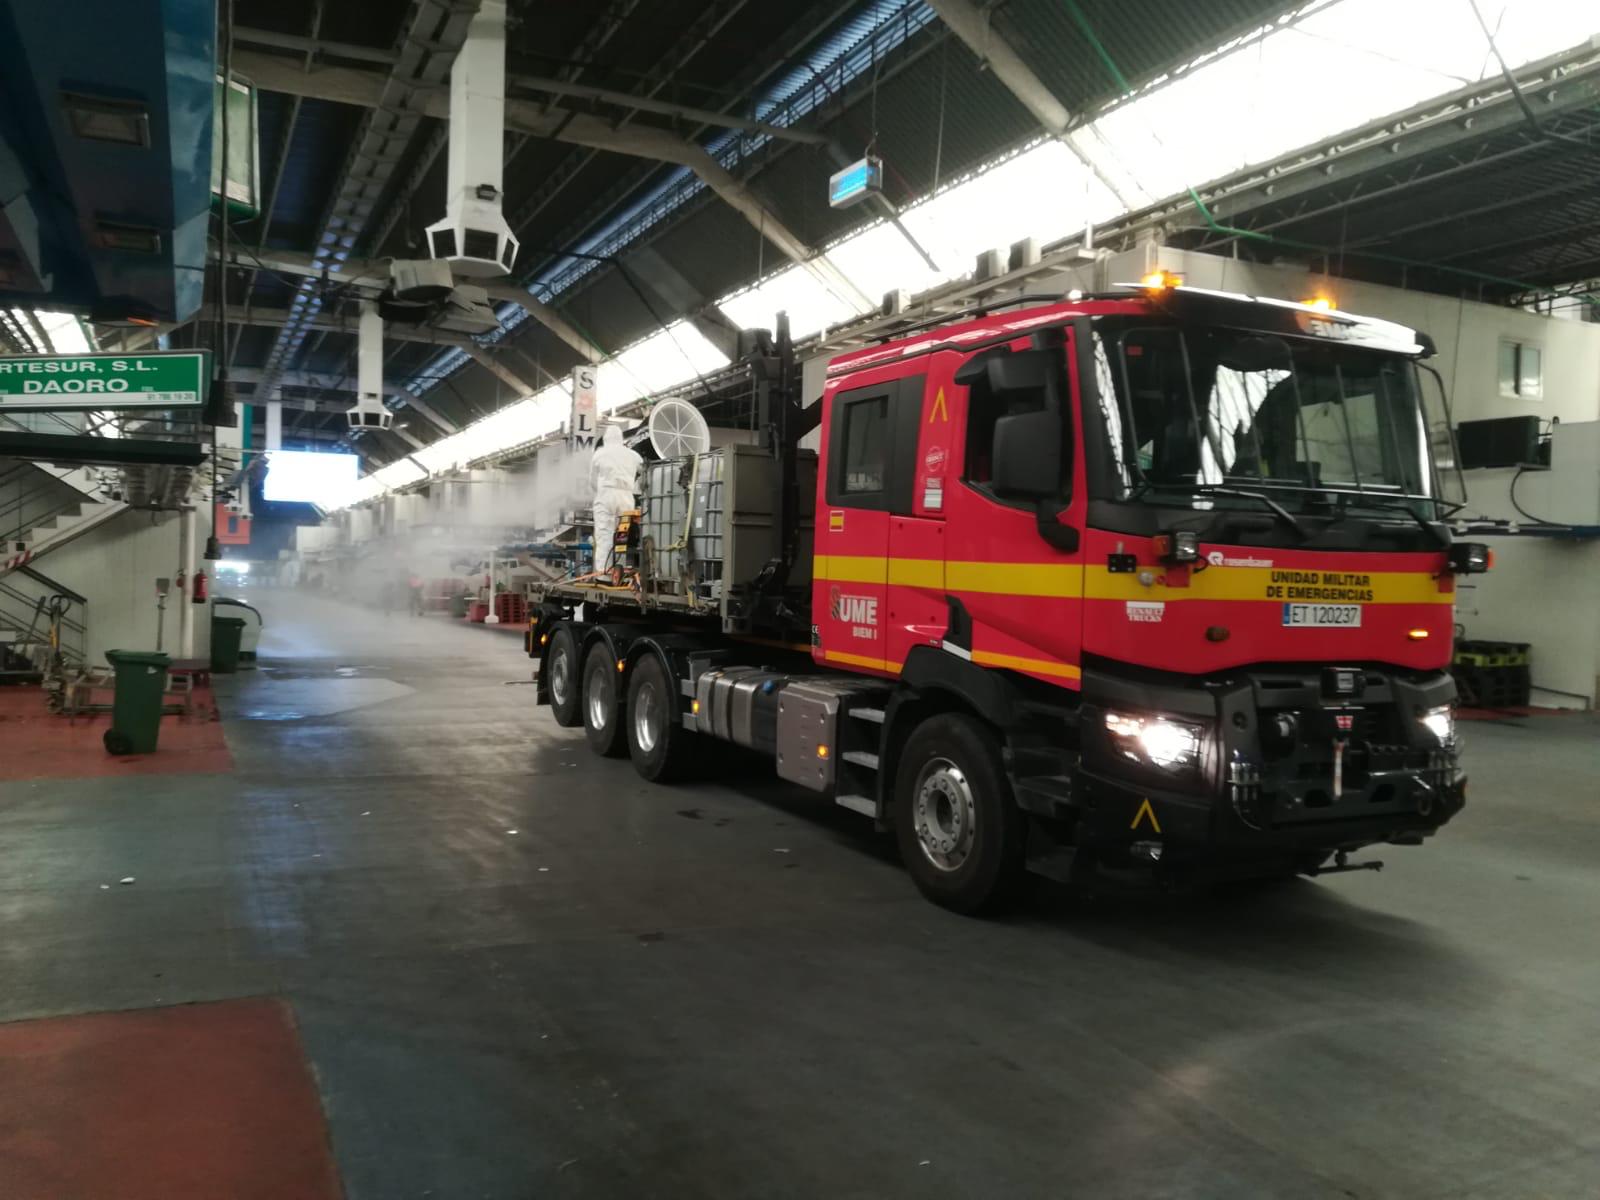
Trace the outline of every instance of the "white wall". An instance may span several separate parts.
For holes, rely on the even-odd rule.
[[[104,664],[106,649],[154,650],[156,642],[157,621],[155,581],[159,576],[175,580],[181,565],[180,513],[131,510],[37,560],[38,570],[88,598],[88,662],[92,665]],[[163,649],[179,657],[180,605],[191,604],[187,596],[172,592],[167,601]],[[194,606],[192,658],[209,658],[210,605]],[[203,564],[210,575],[212,564]]]
[[[1343,311],[1391,320],[1429,334],[1439,353],[1426,364],[1439,372],[1446,385],[1456,421],[1523,415],[1580,422],[1600,419],[1600,326],[1566,318],[1550,318],[1503,306],[1328,277],[1302,268],[1253,264],[1222,257],[1162,248],[1158,255],[1161,265],[1182,275],[1188,284],[1228,291],[1301,300],[1317,294],[1331,295]],[[1542,346],[1544,383],[1542,400],[1503,398],[1499,395],[1498,346],[1503,337]],[[1140,278],[1114,273],[1114,279]]]

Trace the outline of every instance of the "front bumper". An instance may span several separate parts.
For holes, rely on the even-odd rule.
[[[1376,805],[1355,795],[1328,807],[1316,821],[1261,821],[1246,803],[1236,803],[1234,789],[1196,794],[1160,790],[1083,770],[1076,780],[1079,802],[1078,843],[1104,857],[1159,862],[1165,869],[1234,865],[1314,864],[1329,854],[1385,843],[1414,844],[1433,834],[1465,805],[1466,776],[1458,775],[1442,788],[1429,788],[1425,813],[1413,799]]]
[[[1389,674],[1375,669],[1366,671],[1366,693],[1358,698],[1326,696],[1319,671],[1257,673],[1209,682],[1200,689],[1085,677],[1084,753],[1073,778],[1078,820],[1075,840],[1104,860],[1159,863],[1164,871],[1215,868],[1308,869],[1332,854],[1384,843],[1415,844],[1432,834],[1464,807],[1466,786],[1453,745],[1429,747],[1410,714],[1452,700],[1450,677]],[[1187,719],[1206,718],[1211,730],[1203,766],[1186,781],[1168,781],[1095,750],[1094,724],[1104,708],[1174,714]],[[1287,739],[1278,734],[1287,713],[1294,733]]]

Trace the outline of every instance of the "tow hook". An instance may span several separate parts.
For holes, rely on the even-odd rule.
[[[1381,860],[1373,860],[1357,863],[1349,863],[1347,851],[1336,851],[1333,866],[1320,866],[1309,869],[1305,873],[1310,876],[1366,870],[1381,871],[1384,865]]]

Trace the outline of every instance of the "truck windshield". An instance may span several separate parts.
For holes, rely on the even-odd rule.
[[[1339,343],[1294,339],[1232,329],[1139,324],[1102,327],[1098,349],[1101,400],[1123,499],[1132,499],[1149,492],[1207,498],[1230,488],[1270,493],[1290,508],[1335,502],[1343,506],[1404,507],[1432,517],[1434,487],[1415,366],[1408,357]]]

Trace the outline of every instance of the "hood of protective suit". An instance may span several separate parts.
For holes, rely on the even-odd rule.
[[[622,442],[622,436],[620,428],[613,424],[605,426],[602,433],[602,445],[606,447],[620,446]]]

